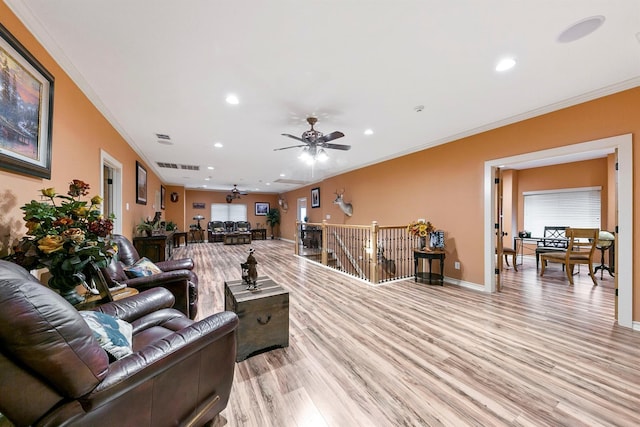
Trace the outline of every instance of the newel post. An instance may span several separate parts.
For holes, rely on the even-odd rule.
[[[370,271],[370,275],[369,273],[371,283],[377,284],[379,279],[378,274],[379,271],[378,266],[378,235],[379,227],[377,222],[373,221],[371,225],[370,236],[370,245],[371,251],[369,259]]]
[[[326,219],[322,221],[321,240],[322,244],[321,251],[321,261],[322,265],[328,265],[327,236],[327,226]]]
[[[299,240],[301,237],[300,233],[301,231],[301,222],[298,220],[296,220],[296,225],[294,233],[294,241],[295,243],[294,248],[294,252],[295,256],[300,254],[300,250],[301,240]]]

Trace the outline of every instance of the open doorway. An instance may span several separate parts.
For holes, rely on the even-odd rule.
[[[122,164],[102,149],[101,152],[101,196],[103,199],[102,210],[103,208],[103,215],[107,216],[112,215],[114,218],[114,226],[113,233],[118,234],[122,234]]]
[[[619,285],[617,303],[618,323],[622,326],[632,328],[633,246],[632,242],[633,230],[632,214],[633,202],[633,194],[632,181],[633,173],[632,136],[628,134],[613,137],[505,158],[497,159],[485,162],[484,182],[485,186],[485,213],[484,248],[485,258],[484,262],[485,292],[496,292],[496,281],[494,273],[496,261],[495,256],[494,202],[496,189],[494,183],[495,169],[501,166],[511,164],[520,164],[526,162],[547,161],[555,158],[567,160],[583,153],[598,152],[612,152],[618,149],[618,186],[616,199],[618,215],[618,242],[616,270],[616,279]]]

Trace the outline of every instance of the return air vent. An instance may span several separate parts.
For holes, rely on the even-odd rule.
[[[180,168],[184,170],[189,170],[198,171],[200,170],[200,166],[196,165],[180,165]]]
[[[157,162],[157,165],[162,168],[177,169],[186,170],[197,171],[201,170],[199,165],[180,165],[173,163]]]
[[[174,163],[171,163],[157,162],[157,165],[162,168],[177,169],[178,169],[178,165]]]
[[[156,137],[160,140],[171,140],[170,136],[166,134],[164,134],[156,133]]]

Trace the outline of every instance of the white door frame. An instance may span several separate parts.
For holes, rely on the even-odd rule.
[[[495,292],[496,288],[494,271],[495,267],[495,245],[493,219],[493,199],[495,190],[493,169],[501,165],[544,159],[593,151],[618,149],[618,231],[617,235],[618,243],[616,274],[618,282],[618,324],[629,328],[633,327],[632,313],[633,305],[633,143],[631,134],[617,136],[581,143],[504,158],[485,161],[484,175],[484,291],[489,292]]]
[[[123,168],[121,163],[105,151],[101,149],[100,156],[101,167],[100,170],[100,186],[101,184],[100,194],[103,199],[106,190],[104,187],[104,167],[106,166],[113,170],[113,185],[112,183],[113,195],[112,200],[114,213],[115,215],[113,233],[116,234],[122,234],[122,170]]]

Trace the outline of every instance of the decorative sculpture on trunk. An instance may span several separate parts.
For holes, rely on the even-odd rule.
[[[247,285],[247,290],[257,290],[257,280],[258,276],[257,269],[257,261],[253,254],[255,249],[251,248],[249,250],[249,255],[245,263],[241,263],[242,273],[242,279]]]

